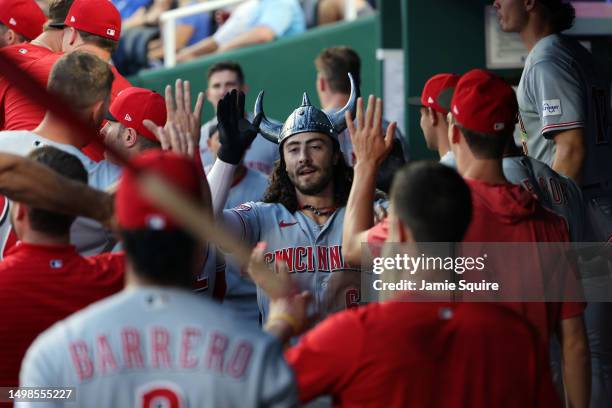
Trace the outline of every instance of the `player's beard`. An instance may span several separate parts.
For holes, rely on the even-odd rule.
[[[312,165],[306,166],[312,168],[320,173],[317,178],[309,181],[302,181],[299,174],[304,166],[299,168],[294,172],[287,172],[290,179],[296,189],[302,194],[312,196],[318,194],[326,188],[332,180],[333,174],[333,166],[328,166],[323,168]]]

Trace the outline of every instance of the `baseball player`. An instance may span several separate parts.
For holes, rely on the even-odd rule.
[[[263,202],[249,202],[223,212],[223,221],[236,236],[254,245],[257,241],[265,241],[269,246],[264,258],[268,264],[284,261],[287,265],[292,278],[300,289],[308,290],[314,294],[313,312],[325,314],[321,309],[326,283],[331,274],[346,269],[341,255],[342,241],[342,225],[344,221],[346,201],[351,182],[350,169],[345,163],[339,148],[337,136],[345,127],[344,113],[352,111],[355,105],[357,90],[351,76],[353,88],[351,97],[346,106],[335,114],[329,115],[311,105],[308,95],[304,94],[302,104],[289,116],[284,125],[267,120],[263,113],[263,93],[258,96],[255,108],[255,122],[261,119],[260,133],[279,144],[281,159],[277,162]],[[225,144],[225,137],[246,127],[239,120],[244,112],[237,108],[238,93],[234,91],[220,102],[218,114],[219,128],[222,144],[217,160],[209,175],[213,193],[213,202],[216,214],[222,207],[236,166],[240,160],[242,150]],[[258,302],[263,318],[267,316],[268,299],[258,290]],[[240,108],[244,109],[244,94]]]
[[[145,126],[144,121],[149,119],[156,126],[162,126],[166,125],[167,113],[164,98],[160,95],[152,91],[143,88],[131,87],[120,92],[112,103],[106,116],[107,121],[100,132],[104,137],[105,145],[111,145],[125,157],[133,157],[147,149],[160,148],[160,142],[152,131]],[[117,160],[105,151],[105,158],[111,162]]]
[[[610,76],[606,66],[597,67],[592,54],[577,41],[560,33],[574,25],[575,11],[570,2],[559,0],[537,0],[529,7],[522,5],[515,8],[513,2],[499,0],[495,2],[501,29],[507,32],[519,32],[529,51],[517,93],[520,112],[521,135],[527,154],[543,161],[557,171],[575,180],[581,187],[585,205],[585,223],[584,242],[608,242],[612,237],[612,179],[612,142]],[[612,337],[612,326],[609,322],[612,315],[612,303],[590,303],[586,315],[592,357],[593,381],[593,407],[609,407],[612,403],[612,349],[606,339]],[[585,290],[588,296],[591,290],[610,292],[610,284],[591,286],[589,277],[596,276],[609,281],[610,263],[600,257],[582,263],[580,268],[585,280]]]
[[[116,196],[117,220],[127,259],[127,288],[120,293],[95,304],[54,325],[34,342],[24,358],[20,375],[20,386],[43,386],[76,387],[77,406],[82,407],[135,407],[139,406],[196,407],[283,407],[297,404],[293,374],[283,359],[281,345],[272,336],[244,327],[233,318],[233,314],[220,305],[192,294],[189,290],[198,256],[198,243],[177,225],[169,215],[155,207],[141,195],[135,175],[128,171],[122,176]],[[210,209],[210,197],[199,173],[192,161],[168,152],[151,150],[133,160],[134,165],[141,169],[159,174],[183,192]],[[47,407],[64,406],[63,402],[43,403],[25,403],[17,403],[17,407]]]
[[[104,0],[75,0],[66,16],[64,24],[67,28],[64,32],[62,50],[67,53],[77,50],[87,52],[97,56],[106,61],[110,61],[112,53],[117,45],[121,30],[121,19],[119,13],[110,1]],[[32,101],[25,102],[14,85],[9,84],[6,92],[4,109],[3,130],[30,130],[38,126],[45,114],[45,108]],[[46,84],[53,66],[62,55],[61,53],[50,53],[39,58],[28,66],[27,73],[37,81]],[[131,86],[129,82],[119,74],[113,66],[109,65],[114,75],[114,80],[112,85],[111,102],[120,91]],[[103,151],[99,148],[87,146],[82,149],[92,159],[98,161],[103,158]]]
[[[449,140],[457,161],[458,172],[465,178],[472,191],[474,213],[464,241],[471,242],[564,242],[568,240],[567,226],[560,217],[540,206],[532,195],[520,187],[508,183],[502,171],[501,160],[504,148],[513,131],[517,110],[515,97],[511,88],[503,81],[482,70],[473,70],[462,76],[455,89],[451,102]],[[538,329],[547,346],[556,329],[562,341],[567,389],[570,401],[583,407],[588,399],[588,364],[585,364],[587,349],[582,316],[585,304],[566,302],[560,304],[526,303],[515,308]],[[347,208],[347,215],[351,221],[344,224],[344,241],[370,228],[372,216],[367,213],[369,207],[360,204],[374,192],[372,182],[352,189]],[[538,270],[521,262],[547,261],[535,252],[533,259],[507,259],[504,266],[514,265],[514,270]],[[355,177],[361,180],[371,180],[376,168],[365,166],[356,168]],[[530,287],[543,284],[541,276],[534,275],[530,280]],[[372,156],[372,152],[362,149],[358,153],[356,158]],[[477,142],[472,139],[466,141],[468,137],[479,138]]]
[[[284,355],[296,374],[300,400],[305,403],[320,395],[331,395],[337,407],[453,407],[458,406],[481,407],[505,406],[512,407],[562,407],[553,387],[544,351],[537,333],[523,318],[506,308],[490,303],[444,303],[448,295],[439,294],[441,301],[419,303],[414,294],[399,293],[390,300],[340,312],[331,316],[303,335],[298,344],[288,349]],[[437,163],[422,162],[409,165],[400,171],[394,181],[390,214],[393,229],[390,241],[412,243],[422,241],[460,241],[469,224],[471,209],[470,191],[466,184],[456,172]],[[308,326],[305,317],[305,295],[272,300],[266,330],[285,341]],[[433,208],[447,207],[443,212],[421,211],[423,201]],[[360,133],[357,137],[383,139],[382,134]],[[257,248],[253,256],[263,258],[265,250]],[[377,165],[360,159],[360,165]],[[388,152],[388,148],[381,143],[379,148]]]
[[[208,83],[206,94],[208,100],[216,113],[219,101],[231,90],[236,89],[244,93],[248,92],[248,87],[245,82],[243,71],[240,65],[234,62],[228,61],[223,61],[213,65],[209,68],[207,77]],[[278,147],[273,143],[263,137],[259,137],[254,140],[246,154],[244,160],[246,167],[259,171],[265,174],[270,174],[276,161],[279,157]],[[214,154],[210,151],[207,141],[210,134],[210,128],[217,125],[217,119],[213,118],[202,126],[202,136],[200,142],[200,147],[201,159],[204,166],[211,166],[214,162],[215,158]],[[252,121],[253,117],[247,114],[247,119]]]
[[[50,75],[48,90],[72,102],[72,108],[81,113],[92,126],[100,127],[106,111],[106,102],[110,93],[113,75],[107,63],[92,55],[82,52],[75,52],[66,55],[57,62]],[[89,142],[84,136],[74,131],[70,125],[48,113],[34,131],[6,131],[0,133],[0,151],[21,155],[26,155],[35,148],[47,145],[56,147],[79,158],[88,172],[89,185],[97,189],[104,190],[116,182],[120,174],[120,167],[105,161],[96,163],[79,150]],[[115,241],[110,232],[97,223],[80,217],[75,223],[72,232],[72,238],[80,253],[87,255],[96,254],[112,248]],[[0,235],[2,254],[6,251],[9,238],[10,222],[2,222],[2,231]]]
[[[229,255],[225,256],[226,264],[225,274],[226,282],[226,289],[223,304],[234,309],[241,317],[259,327],[259,309],[257,303],[256,287],[251,280],[242,273],[239,263]],[[259,171],[248,168],[241,161],[234,174],[226,204],[224,209],[232,209],[243,203],[251,201],[259,201],[263,198],[268,185],[268,177]],[[214,126],[208,129],[212,133],[209,137],[207,142],[210,151],[216,159],[220,147],[218,127]]]
[[[20,243],[11,249],[0,265],[0,342],[5,346],[0,349],[0,385],[15,387],[19,384],[19,370],[22,358],[32,341],[43,331],[53,324],[93,302],[115,293],[123,288],[124,276],[124,258],[122,254],[104,254],[86,258],[82,257],[70,243],[70,229],[75,217],[39,209],[20,202],[13,202],[10,213],[4,215],[10,219]],[[47,146],[33,150],[29,157],[57,172],[83,184],[87,184],[87,174],[80,160],[72,155],[55,148]]]
[[[350,97],[351,86],[348,80],[348,73],[352,74],[356,80],[358,86],[360,85],[361,71],[361,61],[359,55],[348,46],[325,48],[315,59],[315,65],[317,70],[316,89],[324,111],[329,112],[335,112],[344,106]],[[393,143],[393,149],[385,162],[381,167],[377,176],[377,188],[388,194],[394,173],[409,160],[408,147],[400,130],[396,126]],[[346,130],[339,134],[339,141],[346,163],[353,167],[354,161],[350,136]],[[384,130],[389,126],[389,122],[383,119]]]
[[[537,196],[540,204],[562,216],[566,220],[572,241],[577,242],[581,241],[583,236],[585,219],[583,199],[581,192],[577,185],[570,179],[557,173],[544,163],[531,157],[525,156],[517,149],[513,141],[509,140],[504,152],[504,156],[502,164],[504,175],[509,182],[521,185]],[[409,97],[409,104],[420,107],[421,117],[420,125],[429,149],[438,150],[441,163],[456,169],[456,161],[449,144],[447,115],[450,109],[450,102],[456,85],[461,76],[451,74],[436,74],[426,82],[420,97]]]
[[[34,0],[2,0],[0,3],[0,48],[6,47],[11,45],[23,43],[33,40],[42,33],[43,27],[47,19],[45,15],[38,5]]]

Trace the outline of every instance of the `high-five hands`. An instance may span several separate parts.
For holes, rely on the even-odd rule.
[[[235,165],[239,164],[244,154],[249,147],[259,131],[259,126],[263,116],[258,114],[251,124],[245,117],[245,94],[236,90],[232,90],[223,97],[218,103],[217,114],[219,133],[219,138],[221,145],[218,155],[219,159],[227,163]]]
[[[362,98],[358,98],[357,102],[356,121],[356,126],[352,120],[349,112],[344,113],[351,140],[355,157],[355,163],[367,163],[379,167],[391,151],[393,147],[393,139],[396,126],[395,121],[388,126],[385,136],[382,129],[382,99],[369,95],[367,110],[364,117],[363,108],[363,102]]]

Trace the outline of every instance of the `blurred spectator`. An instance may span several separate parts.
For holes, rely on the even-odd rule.
[[[204,12],[180,18],[176,22],[176,37],[175,48],[177,52],[187,46],[191,46],[204,39],[212,34],[212,21],[209,13]],[[163,43],[160,37],[150,42],[148,47],[149,51],[148,55],[150,62],[163,59]],[[186,0],[179,2],[180,7],[193,5],[200,2],[197,0]]]
[[[317,4],[317,25],[324,25],[340,21],[345,19],[346,0],[319,0]],[[370,4],[365,0],[353,0],[356,8],[358,17],[366,16],[371,14],[375,11]]]
[[[113,0],[113,2],[121,14],[122,20],[122,25],[124,32],[129,29],[137,27],[148,26],[157,26],[159,22],[159,18],[162,13],[172,8],[175,3],[173,0]]]
[[[131,75],[148,66],[149,43],[160,36],[159,19],[162,13],[171,9],[177,2],[173,0],[113,0],[121,15],[122,21],[122,34],[117,51],[113,55],[113,61],[118,71],[123,75]]]
[[[276,39],[300,33],[305,30],[305,17],[298,0],[251,0],[240,5],[231,15],[215,34],[181,51],[177,56],[177,62],[185,62],[210,53],[224,51],[256,44],[270,42]]]

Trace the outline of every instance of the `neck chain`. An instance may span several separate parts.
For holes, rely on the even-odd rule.
[[[308,210],[314,213],[315,215],[320,216],[327,216],[333,213],[336,209],[336,207],[329,207],[317,208],[310,205],[305,205],[300,208],[303,210]]]

